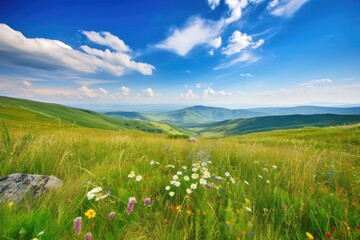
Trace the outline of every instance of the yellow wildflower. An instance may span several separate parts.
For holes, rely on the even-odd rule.
[[[314,240],[314,238],[312,234],[308,232],[306,232],[306,237],[307,235],[308,239]]]
[[[91,209],[90,209],[85,213],[85,217],[86,215],[90,220],[90,218],[94,218],[96,215],[96,214],[95,210]]]
[[[245,202],[246,204],[250,204],[250,199],[249,198],[245,198]]]

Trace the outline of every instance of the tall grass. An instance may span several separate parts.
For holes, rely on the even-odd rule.
[[[14,206],[3,200],[0,206],[0,239],[32,239],[40,232],[45,231],[38,239],[82,239],[90,231],[95,239],[307,239],[306,232],[310,233],[317,239],[326,239],[326,234],[330,232],[332,239],[359,239],[360,212],[359,208],[360,186],[359,125],[350,127],[292,130],[213,140],[202,139],[196,143],[189,143],[183,139],[169,139],[166,135],[120,131],[110,131],[80,128],[55,128],[31,130],[3,127],[3,137],[0,144],[2,151],[0,165],[0,177],[16,172],[53,175],[64,180],[64,185],[59,189],[51,191],[32,202],[26,201]],[[203,161],[212,161],[206,165],[211,175],[209,188],[198,184],[190,195],[186,194],[186,188],[200,179],[183,180],[184,175],[191,176],[192,168]],[[104,192],[110,191],[112,195],[100,201],[88,200],[85,194],[95,187],[102,187]],[[73,219],[79,216],[83,217],[83,227],[80,235],[74,234]],[[132,213],[128,215],[126,208],[130,197],[136,197],[137,202]],[[183,173],[179,177],[180,187],[175,187],[169,183],[179,170]],[[91,219],[86,218],[84,214],[89,209],[94,209],[98,215]],[[141,182],[127,176],[131,170],[142,177]],[[152,199],[151,207],[145,206],[142,202],[147,196]],[[108,219],[108,213],[116,211],[115,220]],[[175,192],[173,198],[169,194],[170,190]],[[231,182],[230,177],[234,178],[235,183]],[[164,189],[170,185],[172,190]]]

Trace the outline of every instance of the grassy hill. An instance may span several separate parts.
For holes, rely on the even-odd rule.
[[[62,179],[65,183],[60,189],[53,190],[33,201],[25,201],[19,204],[12,204],[3,199],[0,204],[0,239],[83,239],[86,233],[91,232],[94,239],[251,239],[303,240],[307,238],[306,233],[312,234],[315,239],[326,239],[326,234],[330,233],[332,239],[359,239],[360,211],[359,199],[360,185],[360,125],[275,131],[217,139],[202,139],[194,144],[182,139],[169,139],[165,135],[135,131],[104,130],[79,126],[72,128],[59,128],[55,125],[50,125],[46,128],[37,128],[38,120],[45,115],[36,113],[32,122],[29,115],[26,122],[33,124],[32,129],[18,128],[19,120],[8,121],[8,131],[3,132],[4,137],[0,139],[0,178],[14,172],[53,175]],[[107,197],[99,201],[87,199],[87,192],[96,187],[102,187],[100,194],[112,193]],[[82,216],[82,231],[78,234],[74,233],[73,220]],[[137,201],[132,211],[127,211],[129,199],[135,197]],[[84,215],[91,208],[97,213],[91,220]],[[142,179],[138,181],[127,176],[132,172]],[[147,206],[143,203],[145,198],[151,198],[151,205]],[[109,219],[109,212],[115,212],[114,220]],[[200,185],[200,178],[206,181],[209,185]],[[173,182],[175,178],[180,184],[177,188]],[[43,231],[43,236],[36,236]]]
[[[142,121],[120,119],[112,117],[92,111],[74,108],[69,107],[57,104],[45,103],[21,99],[12,98],[0,96],[0,119],[6,123],[20,127],[25,127],[29,126],[34,127],[49,127],[49,125],[79,126],[91,128],[119,130],[137,130],[149,132],[154,132],[158,133],[167,132],[174,134],[181,134],[180,130],[173,128],[167,124],[163,123],[154,123]]]
[[[282,129],[287,129],[308,127],[312,126],[317,127],[336,126],[337,125],[352,124],[360,122],[360,115],[346,115],[324,114],[317,114],[313,115],[299,115],[277,116],[258,117],[254,118],[230,120],[208,124],[190,129],[205,137],[219,137],[230,136],[249,133],[275,130]]]

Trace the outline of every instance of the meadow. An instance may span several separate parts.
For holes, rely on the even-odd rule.
[[[90,232],[93,239],[360,239],[360,211],[359,207],[360,189],[360,125],[322,128],[308,128],[251,134],[219,139],[201,139],[196,143],[189,143],[184,139],[170,139],[166,134],[144,133],[136,131],[94,129],[58,123],[49,124],[43,127],[26,126],[4,121],[2,129],[3,136],[0,142],[0,177],[13,173],[25,173],[55,175],[65,182],[61,188],[53,190],[33,201],[29,199],[17,205],[3,201],[0,205],[0,239],[90,239]]]

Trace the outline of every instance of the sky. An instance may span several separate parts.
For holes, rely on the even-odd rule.
[[[75,1],[1,0],[0,5],[0,95],[67,104],[170,104],[228,106],[268,106],[360,104],[360,0],[161,0]]]

